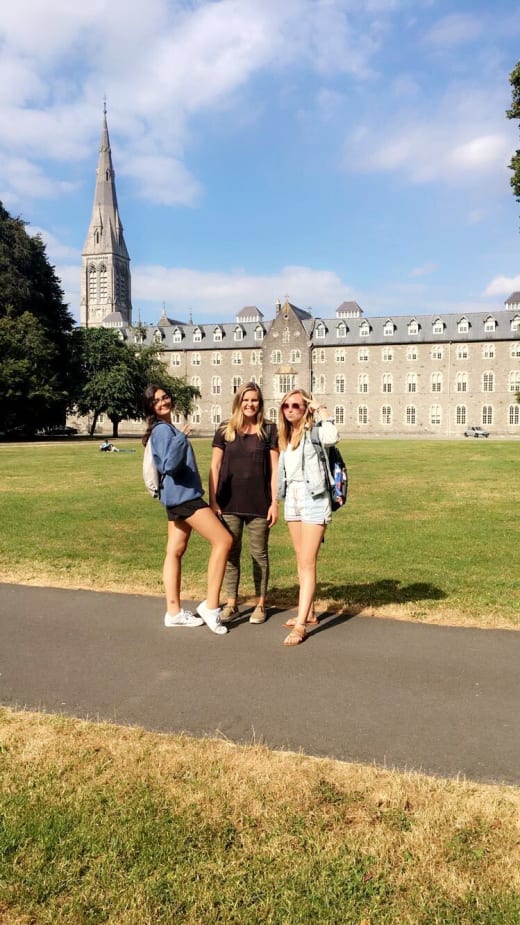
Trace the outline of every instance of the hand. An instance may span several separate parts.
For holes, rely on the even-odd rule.
[[[278,519],[278,504],[273,502],[269,508],[267,514],[267,521],[269,528],[275,525]]]
[[[188,422],[187,422],[181,427],[181,432],[187,436],[189,436],[191,433],[193,429],[192,424]]]
[[[222,517],[222,512],[219,506],[215,500],[214,502],[210,502],[210,507],[215,514],[219,519]]]

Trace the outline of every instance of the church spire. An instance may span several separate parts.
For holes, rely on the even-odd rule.
[[[81,310],[81,323],[86,326],[106,324],[112,326],[131,324],[131,315],[129,255],[124,238],[123,228],[119,213],[107,120],[106,101],[104,103],[102,131],[91,220],[83,250],[83,264]]]

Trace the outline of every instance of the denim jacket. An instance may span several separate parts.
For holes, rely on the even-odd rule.
[[[167,507],[175,506],[194,499],[199,498],[203,495],[203,489],[193,450],[185,434],[165,422],[161,422],[154,426],[150,438],[152,445],[152,455],[158,471],[165,474],[160,500]]]
[[[309,431],[305,431],[299,446],[299,452],[303,454],[303,471],[306,488],[313,497],[323,494],[326,489],[325,477],[315,448],[311,440]],[[337,429],[331,421],[322,421],[317,426],[320,441],[324,447],[332,446],[338,442],[339,436]],[[287,489],[287,479],[285,465],[285,451],[281,451],[279,459],[278,474],[278,490],[277,495],[280,500],[285,498]]]

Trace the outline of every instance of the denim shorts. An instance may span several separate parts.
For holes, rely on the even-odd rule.
[[[288,483],[284,507],[284,517],[287,522],[301,521],[307,523],[322,525],[330,523],[331,519],[331,513],[330,500],[326,491],[321,495],[313,497],[307,489],[304,481],[295,481]]]

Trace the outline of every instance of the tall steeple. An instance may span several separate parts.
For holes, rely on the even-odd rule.
[[[119,215],[105,103],[92,215],[82,254],[82,270],[80,318],[82,326],[110,326],[118,327],[132,323],[130,260],[123,233],[123,226]]]

